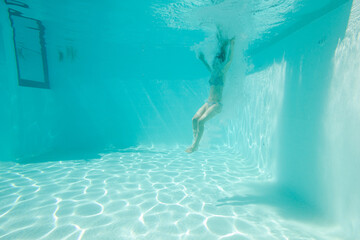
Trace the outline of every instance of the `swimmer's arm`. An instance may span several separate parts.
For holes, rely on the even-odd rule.
[[[230,42],[230,47],[229,52],[230,52],[229,56],[225,65],[224,64],[223,72],[227,72],[227,71],[229,68],[233,59],[234,50],[235,38],[235,37],[231,39]]]
[[[209,72],[213,71],[212,70],[208,63],[206,61],[204,57],[204,55],[201,51],[198,56],[198,57],[203,63],[205,65]]]

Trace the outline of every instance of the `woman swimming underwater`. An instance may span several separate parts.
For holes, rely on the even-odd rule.
[[[217,36],[218,46],[217,54],[214,58],[211,67],[206,61],[204,55],[201,51],[197,57],[203,62],[207,69],[211,72],[211,76],[209,82],[210,86],[210,90],[209,97],[207,101],[204,105],[200,107],[192,119],[192,123],[194,139],[192,145],[186,149],[186,152],[191,153],[197,150],[202,136],[204,131],[204,126],[205,122],[209,120],[216,115],[221,112],[222,108],[222,103],[221,103],[224,84],[226,74],[231,64],[233,57],[235,38],[232,38],[231,40],[223,38],[221,31],[218,30]]]

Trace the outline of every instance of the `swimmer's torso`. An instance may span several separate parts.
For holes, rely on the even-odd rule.
[[[211,86],[210,87],[210,92],[208,100],[210,102],[221,103],[222,97],[223,86],[217,86],[213,85]]]
[[[220,104],[222,97],[222,93],[225,79],[225,75],[222,71],[222,69],[212,71],[212,73],[209,81],[210,87],[209,101],[212,102],[219,102]]]
[[[211,76],[209,80],[210,88],[209,102],[215,102],[220,103],[222,98],[222,94],[227,70],[226,65],[228,61],[226,61],[226,54],[227,56],[226,48],[228,44],[226,43],[227,44],[223,45],[218,54],[214,59],[212,66]]]

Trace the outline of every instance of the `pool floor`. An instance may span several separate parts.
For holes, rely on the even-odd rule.
[[[102,154],[97,158],[84,160],[78,159],[62,161],[47,161],[25,164],[6,162],[0,163],[0,239],[173,239],[237,239],[245,240],[249,239],[260,240],[285,239],[303,240],[316,239],[338,239],[325,234],[324,228],[280,214],[279,207],[262,201],[251,194],[249,183],[263,183],[272,178],[261,171],[257,166],[226,149],[217,149],[195,153],[190,155],[184,152],[184,147],[170,148],[154,148],[138,147]]]

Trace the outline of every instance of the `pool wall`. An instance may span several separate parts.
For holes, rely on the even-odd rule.
[[[0,126],[0,144],[1,160],[15,160],[17,157],[37,155],[45,151],[48,151],[54,147],[52,134],[56,131],[56,123],[57,119],[56,112],[56,106],[54,103],[54,96],[53,92],[36,88],[26,88],[18,86],[18,81],[11,26],[9,21],[7,9],[2,1],[0,4],[0,64],[0,107],[1,111]]]
[[[2,82],[4,118],[1,125],[5,133],[1,137],[3,159],[30,158],[41,154],[96,150],[108,148],[123,148],[140,144],[164,144],[171,145],[192,143],[191,117],[207,98],[208,87],[206,70],[196,58],[190,48],[196,41],[200,41],[204,34],[196,31],[165,30],[165,25],[159,19],[156,23],[148,3],[141,7],[132,4],[115,6],[119,8],[121,17],[115,16],[117,24],[111,16],[104,20],[94,19],[90,22],[75,22],[70,18],[82,13],[73,10],[83,8],[76,3],[71,7],[67,5],[58,7],[55,12],[51,4],[43,4],[35,7],[40,8],[39,12],[28,12],[41,20],[44,25],[50,78],[50,89],[40,89],[28,87],[19,87],[17,83],[17,74],[12,31],[5,4],[1,2],[1,18],[2,41],[5,51],[2,62],[1,74]],[[122,27],[97,34],[92,34],[88,26],[97,26],[107,30],[107,23]],[[63,27],[52,21],[52,16],[46,15],[41,11],[57,13],[60,21],[70,21],[69,25]],[[137,12],[142,18],[134,19],[133,12]],[[77,30],[81,27],[88,30],[86,34]],[[93,8],[94,12],[102,10]]]
[[[326,187],[329,193],[329,197],[332,201],[333,212],[344,230],[344,239],[357,239],[359,235],[360,223],[360,193],[355,183],[360,182],[359,172],[360,166],[360,152],[358,144],[360,141],[360,129],[359,125],[360,119],[360,111],[359,107],[360,93],[360,67],[359,63],[360,55],[360,1],[356,0],[353,4],[345,36],[338,44],[333,60],[333,72],[327,97],[327,102],[324,125],[325,150],[322,156],[324,163],[329,171],[326,177],[327,183]]]
[[[359,191],[351,186],[360,180],[356,170],[359,166],[360,153],[357,145],[360,134],[358,125],[359,119],[359,31],[359,1],[348,1],[323,16],[319,16],[309,24],[295,31],[276,42],[272,43],[261,51],[252,57],[254,65],[258,67],[272,68],[272,60],[277,63],[286,62],[285,85],[281,111],[274,137],[278,143],[275,158],[265,157],[269,159],[275,159],[275,176],[283,194],[303,206],[308,206],[330,217],[344,228],[340,238],[347,239],[356,239],[359,233]]]
[[[292,33],[281,39],[259,53],[254,58],[254,63],[270,59],[275,56],[275,61],[286,61],[286,67],[283,105],[279,120],[278,137],[279,148],[277,160],[276,176],[280,185],[289,191],[291,198],[308,203],[312,206],[323,208],[331,197],[326,195],[325,187],[328,182],[326,176],[327,164],[322,157],[326,149],[324,142],[327,136],[323,127],[325,118],[325,111],[328,100],[328,94],[333,73],[333,58],[338,42],[344,37],[350,10],[352,3],[348,2],[324,15],[313,16],[313,21],[301,28],[294,30],[290,28],[286,30]],[[306,15],[300,19],[306,21]],[[299,21],[298,25],[303,25]]]

